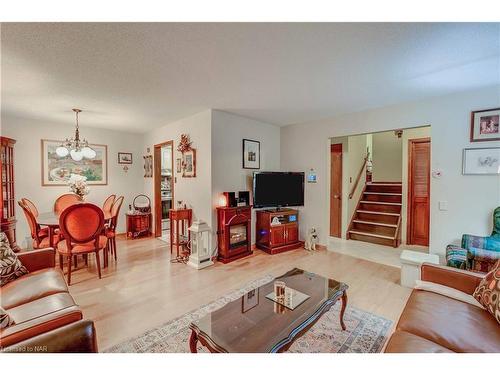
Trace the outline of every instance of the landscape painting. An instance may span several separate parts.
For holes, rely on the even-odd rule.
[[[90,185],[107,185],[107,145],[89,144],[96,152],[96,157],[93,159],[84,159],[78,162],[72,160],[70,156],[60,158],[56,153],[56,148],[60,146],[62,142],[55,140],[41,140],[42,160],[42,186],[65,186],[71,174],[77,174],[87,177],[87,183]]]

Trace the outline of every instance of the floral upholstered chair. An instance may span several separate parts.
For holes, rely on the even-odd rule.
[[[493,231],[491,235],[487,237],[476,236],[467,234],[462,235],[461,246],[452,245],[448,245],[446,251],[446,258],[448,266],[485,273],[490,271],[495,265],[500,256],[500,206],[494,210],[493,217]]]

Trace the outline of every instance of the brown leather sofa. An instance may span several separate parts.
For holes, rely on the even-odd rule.
[[[29,273],[7,284],[0,288],[1,305],[13,319],[16,324],[0,330],[0,347],[3,351],[34,352],[34,346],[44,347],[41,351],[53,351],[97,352],[95,329],[92,322],[81,322],[83,318],[82,312],[75,302],[70,294],[62,272],[55,268],[55,251],[50,248],[19,253],[18,257]],[[63,331],[63,337],[57,333]]]
[[[400,318],[395,331],[389,340],[384,352],[391,353],[399,353],[478,352],[500,352],[500,326],[493,316],[485,310],[467,303],[432,292],[414,289],[410,296]],[[453,288],[472,295],[484,275],[448,267],[429,264],[423,264],[421,268],[421,279]]]

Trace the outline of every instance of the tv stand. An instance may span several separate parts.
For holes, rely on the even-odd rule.
[[[299,248],[304,245],[299,239],[299,218],[298,211],[293,209],[285,209],[280,209],[256,211],[256,217],[257,221],[256,228],[256,247],[270,254],[275,254]]]

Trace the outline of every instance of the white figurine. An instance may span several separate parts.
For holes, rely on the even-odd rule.
[[[311,251],[315,251],[316,249],[316,245],[318,242],[318,237],[317,232],[315,228],[312,228],[308,231],[305,243],[305,249]]]

